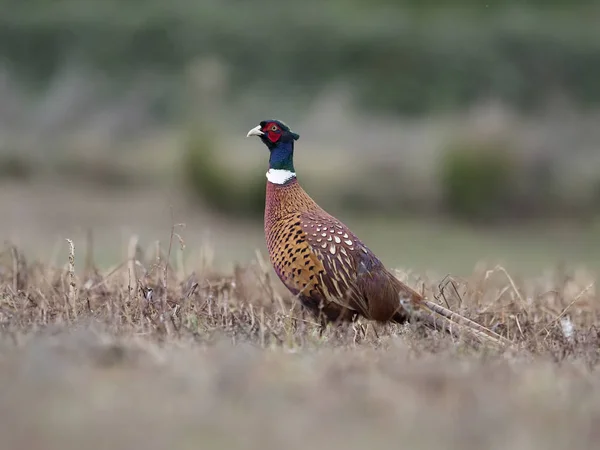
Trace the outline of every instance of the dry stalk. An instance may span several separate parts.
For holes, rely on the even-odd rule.
[[[75,255],[74,244],[72,240],[67,238],[66,240],[69,245],[69,252],[68,259],[69,263],[68,268],[69,283],[68,298],[68,303],[71,310],[72,317],[76,318],[77,314],[76,309],[76,292],[77,290],[75,278]]]
[[[136,257],[138,245],[138,235],[132,235],[129,241],[127,258],[128,272],[127,287],[130,298],[132,292],[137,292],[138,288],[136,270]]]
[[[497,264],[494,269],[486,271],[484,279],[487,280],[491,274],[497,271],[501,272],[505,275],[509,282],[512,288],[520,302],[523,309],[527,310],[526,306],[527,306],[525,301],[515,283],[513,279],[505,268]]]
[[[19,256],[16,247],[12,246],[11,247],[11,253],[12,259],[13,273],[12,282],[13,292],[16,293],[18,292],[19,266]]]
[[[185,248],[186,247],[185,242],[182,236],[178,233],[174,233],[174,236],[178,239],[179,245],[179,250],[176,255],[177,261],[178,275],[180,279],[184,279],[186,275],[184,259],[183,257]],[[181,223],[176,225],[178,226],[185,227],[185,224]]]

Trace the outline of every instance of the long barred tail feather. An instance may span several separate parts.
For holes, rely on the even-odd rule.
[[[423,299],[415,304],[407,300],[401,300],[402,307],[408,311],[411,317],[422,323],[430,328],[447,332],[458,339],[461,335],[481,343],[485,342],[494,344],[503,347],[511,346],[513,342],[488,328],[449,309],[428,300]]]

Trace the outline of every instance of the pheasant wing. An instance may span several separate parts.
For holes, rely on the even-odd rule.
[[[365,277],[369,278],[373,270],[383,267],[381,263],[369,249],[341,222],[328,214],[304,213],[301,217],[301,221],[306,232],[306,240],[312,252],[317,258],[322,268],[318,275],[321,288],[326,299],[341,306],[361,313],[369,318],[369,307],[361,286]]]

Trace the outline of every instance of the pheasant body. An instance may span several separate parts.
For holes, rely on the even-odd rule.
[[[381,322],[392,321],[402,323],[417,317],[430,328],[442,328],[453,333],[452,327],[467,327],[475,337],[499,343],[507,343],[506,339],[468,319],[429,301],[394,276],[362,241],[339,220],[322,209],[304,190],[298,182],[293,165],[293,143],[299,136],[291,131],[282,121],[271,120],[262,122],[249,132],[247,136],[259,136],[270,151],[270,155],[264,218],[264,228],[269,257],[275,271],[282,282],[292,294],[297,296],[304,307],[320,319],[322,323],[352,320],[358,316]]]
[[[270,260],[279,278],[293,294],[298,296],[304,306],[316,315],[322,314],[327,321],[349,320],[358,314],[379,321],[393,320],[404,323],[406,317],[398,301],[398,291],[402,290],[399,280],[387,271],[379,259],[341,222],[318,206],[302,188],[295,177],[284,185],[267,182],[265,217],[265,233]],[[405,287],[405,294],[417,298],[417,294]]]

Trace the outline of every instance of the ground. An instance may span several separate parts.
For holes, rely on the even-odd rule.
[[[138,336],[119,340],[83,331],[54,333],[33,340],[17,353],[4,354],[0,378],[3,386],[2,423],[3,448],[61,449],[200,448],[296,449],[359,448],[481,449],[486,448],[536,449],[595,448],[598,438],[597,423],[600,418],[598,374],[582,358],[560,364],[541,357],[497,357],[465,356],[451,345],[432,353],[405,336],[388,337],[384,348],[368,345],[347,348],[342,345],[325,344],[322,348],[297,350],[262,349],[250,344],[218,343],[207,347],[186,341],[159,346]]]
[[[556,269],[541,276],[520,277],[502,267],[477,269],[466,277],[451,279],[444,290],[445,298],[439,295],[438,281],[420,277],[427,295],[513,340],[510,349],[475,343],[413,326],[381,325],[366,322],[329,329],[320,337],[318,327],[279,286],[262,260],[250,261],[230,272],[206,266],[196,271],[167,268],[150,253],[138,252],[138,261],[110,271],[74,265],[28,262],[16,248],[5,251],[1,265],[0,340],[0,433],[4,448],[60,449],[201,448],[376,448],[469,449],[489,448],[534,449],[593,448],[598,439],[597,423],[600,418],[598,298],[593,271]],[[416,275],[397,270],[398,277],[416,286]]]

